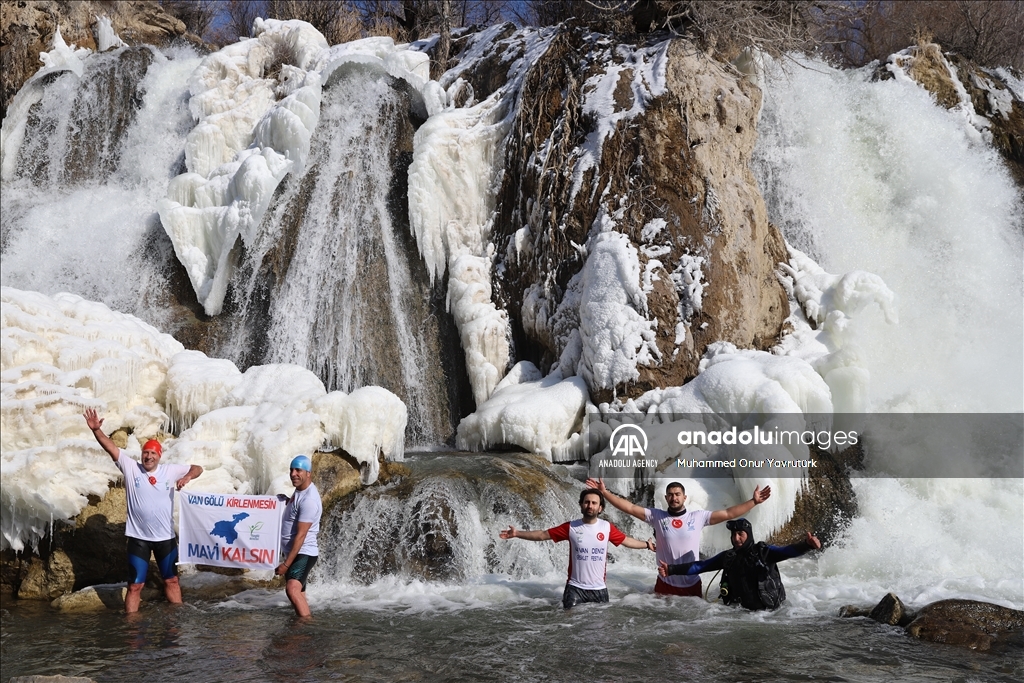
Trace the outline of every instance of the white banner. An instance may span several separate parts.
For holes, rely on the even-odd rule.
[[[275,496],[260,496],[204,493],[195,491],[181,491],[180,495],[179,542],[179,564],[199,564],[250,569],[274,569],[280,562],[279,549],[284,502]]]

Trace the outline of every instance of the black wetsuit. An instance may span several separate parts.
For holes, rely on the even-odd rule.
[[[795,544],[781,547],[749,542],[742,548],[725,551],[706,560],[670,565],[667,573],[671,575],[693,575],[709,571],[724,570],[720,599],[726,604],[739,604],[748,609],[754,610],[775,609],[785,600],[785,592],[775,563],[803,555],[813,547],[804,540]]]

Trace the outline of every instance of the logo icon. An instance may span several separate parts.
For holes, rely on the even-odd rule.
[[[641,427],[631,424],[623,424],[614,429],[610,438],[610,444],[612,448],[612,456],[620,455],[626,457],[644,457],[649,443],[645,432]]]
[[[678,529],[682,528],[683,524],[682,520],[678,519],[672,519],[671,524],[674,528]]]
[[[603,532],[599,532],[595,535],[599,541],[603,541],[605,540],[605,536]]]
[[[250,540],[259,540],[259,536],[258,532],[261,530],[264,525],[264,521],[259,521],[254,524],[250,525],[249,528]]]
[[[148,477],[148,480],[151,485],[156,486],[157,482],[157,481],[156,477],[152,475]]]

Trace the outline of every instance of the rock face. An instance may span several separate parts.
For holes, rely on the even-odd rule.
[[[623,45],[573,29],[560,29],[542,56],[529,67],[505,156],[505,168],[492,235],[496,247],[494,299],[508,312],[517,359],[532,361],[546,373],[574,343],[572,333],[595,308],[609,302],[587,298],[585,264],[598,256],[594,235],[607,230],[624,235],[640,263],[634,287],[645,292],[628,302],[650,325],[638,377],[623,382],[583,371],[595,403],[638,394],[653,388],[680,385],[697,374],[697,365],[708,343],[725,340],[744,348],[768,349],[776,340],[788,311],[785,293],[774,275],[778,262],[786,260],[783,239],[767,219],[766,209],[748,164],[756,137],[755,122],[762,95],[756,86],[729,67],[705,57],[683,40],[644,46]],[[466,78],[479,98],[500,85],[505,60],[485,58]],[[493,44],[495,55],[517,50],[514,35]]]
[[[186,25],[162,9],[158,2],[137,0],[122,2],[89,0],[72,2],[60,2],[49,0],[18,0],[0,4],[0,120],[6,115],[8,104],[24,82],[40,68],[39,53],[50,50],[55,32],[58,25],[66,42],[93,50],[97,50],[96,25],[98,16],[108,17],[115,32],[130,45],[148,45],[165,46],[175,39],[186,36]],[[194,36],[188,36],[192,42],[202,42]]]

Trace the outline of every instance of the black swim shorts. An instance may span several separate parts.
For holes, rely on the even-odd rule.
[[[563,595],[562,601],[564,609],[568,609],[577,604],[590,602],[597,603],[605,603],[609,602],[609,596],[607,588],[596,590],[588,590],[579,588],[567,583]]]
[[[297,580],[301,582],[302,586],[302,591],[305,592],[308,575],[317,561],[317,556],[313,556],[298,554],[293,562],[286,572],[285,577],[286,580]]]
[[[147,577],[150,555],[154,555],[163,579],[167,579],[177,575],[176,563],[178,556],[177,540],[173,538],[162,541],[150,541],[127,537],[127,551],[129,566],[129,583],[144,583]]]

